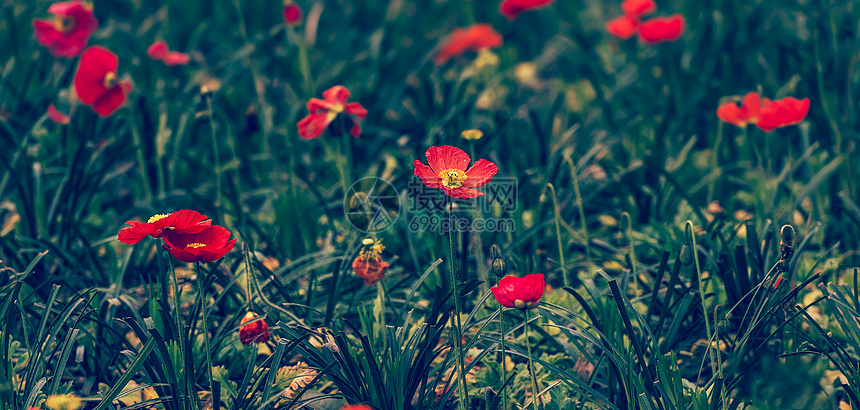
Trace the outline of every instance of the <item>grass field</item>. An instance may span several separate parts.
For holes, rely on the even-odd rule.
[[[0,383],[0,410],[211,409],[491,410],[532,409],[860,409],[860,165],[856,146],[860,138],[860,4],[852,0],[291,0],[93,0],[0,2]]]

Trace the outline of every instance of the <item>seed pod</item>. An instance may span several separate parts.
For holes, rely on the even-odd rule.
[[[795,239],[795,232],[792,226],[786,223],[781,229],[780,234],[781,238],[780,245],[780,259],[786,261],[790,260],[793,254],[793,250]]]
[[[499,281],[502,277],[505,277],[507,269],[507,265],[506,261],[502,258],[497,258],[493,260],[492,265],[493,272]]]

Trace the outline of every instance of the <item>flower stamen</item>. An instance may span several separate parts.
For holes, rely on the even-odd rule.
[[[59,31],[64,34],[68,33],[75,29],[77,25],[77,21],[74,17],[70,16],[66,16],[54,15],[54,27]]]
[[[148,219],[147,223],[153,223],[161,219],[165,218],[169,216],[169,214],[156,214],[154,215]]]
[[[450,189],[456,189],[462,187],[463,182],[467,180],[468,178],[464,171],[457,169],[450,169],[439,172],[439,175],[442,180],[443,186]]]
[[[202,243],[191,243],[186,246],[186,248],[198,248],[205,247],[206,245]]]
[[[103,81],[103,86],[106,88],[110,88],[114,87],[117,83],[117,76],[115,72],[111,71],[106,74]]]

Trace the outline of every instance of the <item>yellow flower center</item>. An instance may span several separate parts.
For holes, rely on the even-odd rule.
[[[468,178],[464,171],[457,169],[450,169],[439,172],[439,175],[442,179],[443,186],[450,189],[454,189],[462,187],[463,182],[467,180]]]
[[[153,223],[161,219],[165,218],[169,216],[169,214],[157,214],[155,215],[154,215],[148,219],[147,223]]]
[[[340,113],[344,111],[344,106],[341,104],[335,104],[331,109],[330,111],[336,113]]]
[[[200,243],[191,243],[186,246],[186,248],[199,248],[204,247],[207,245]]]
[[[104,87],[108,88],[112,88],[113,87],[117,84],[117,77],[115,72],[111,71],[106,74],[104,78],[103,83]]]
[[[70,32],[76,28],[77,22],[75,18],[71,16],[63,16],[55,15],[53,24],[56,29],[62,33],[66,34]]]

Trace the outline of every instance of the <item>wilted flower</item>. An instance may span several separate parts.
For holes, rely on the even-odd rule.
[[[639,25],[639,35],[642,40],[649,44],[656,44],[667,41],[675,41],[684,33],[684,20],[683,16],[677,14],[667,17],[658,17],[652,18],[644,22]]]
[[[97,45],[86,50],[81,57],[74,79],[74,88],[79,98],[83,103],[91,106],[100,116],[105,117],[109,116],[125,102],[128,94],[132,88],[132,84],[128,81],[120,81],[117,76],[118,57],[112,52]]]
[[[749,92],[744,96],[740,108],[735,102],[728,102],[719,106],[716,113],[719,119],[724,122],[729,123],[741,128],[745,128],[749,124],[756,124],[758,120],[759,114],[762,107],[762,101],[758,93],[754,92]]]
[[[389,263],[382,260],[381,254],[385,247],[382,245],[380,240],[375,240],[367,238],[363,242],[364,246],[360,252],[359,256],[352,262],[352,267],[356,275],[364,279],[366,285],[371,286],[375,284],[385,277],[385,269],[389,267]]]
[[[770,132],[777,128],[799,124],[806,116],[808,112],[810,104],[809,98],[801,100],[791,97],[787,97],[779,100],[771,101],[766,100],[760,111],[757,126],[765,132]]]
[[[163,61],[167,66],[184,65],[190,64],[190,54],[173,51],[170,51],[166,42],[159,40],[150,45],[147,50],[147,55],[154,60],[158,60]]]
[[[165,244],[164,248],[174,257],[185,262],[190,262],[213,261],[219,259],[232,249],[237,239],[228,240],[231,234],[229,230],[223,227],[216,225],[211,225],[196,233],[182,232],[178,232],[170,229],[162,231],[162,238]]]
[[[303,16],[302,9],[296,3],[291,0],[285,0],[284,5],[282,12],[285,23],[289,26],[294,26],[300,24],[302,21]]]
[[[47,111],[49,118],[54,122],[58,124],[64,125],[70,123],[70,116],[61,112],[52,104],[50,104]]]
[[[489,24],[477,24],[464,28],[455,28],[447,38],[434,58],[434,64],[441,65],[446,63],[449,59],[463,54],[468,51],[479,51],[483,49],[496,48],[502,45],[503,40],[501,35],[494,30]]]
[[[536,273],[538,274],[529,274],[522,278],[509,275],[500,280],[498,286],[492,287],[491,290],[497,301],[504,307],[522,309],[537,307],[543,295],[546,288],[544,274]]]
[[[76,0],[72,1],[53,3],[47,11],[54,15],[53,19],[37,19],[33,21],[33,25],[38,43],[48,48],[53,55],[57,57],[71,58],[79,55],[84,49],[92,33],[98,29],[98,23],[94,16],[91,4]]]
[[[206,216],[191,210],[181,210],[168,214],[157,214],[153,216],[145,223],[130,221],[125,223],[131,227],[124,228],[119,232],[118,239],[122,242],[129,245],[133,245],[139,242],[147,235],[157,238],[161,237],[163,231],[168,229],[178,233],[198,233],[205,229],[211,225],[211,220],[206,220]]]
[[[449,146],[435,146],[429,148],[425,153],[429,166],[425,165],[419,160],[415,160],[413,164],[415,168],[414,174],[420,177],[423,183],[432,188],[440,188],[449,196],[457,198],[472,198],[485,195],[475,188],[482,186],[491,180],[499,168],[493,163],[483,159],[479,160],[466,170],[472,159],[463,150]]]
[[[261,343],[267,341],[270,337],[269,327],[264,319],[256,320],[260,316],[249,310],[240,321],[241,326],[239,330],[239,337],[241,342],[245,345],[249,345],[253,343]]]
[[[298,122],[298,129],[300,137],[304,139],[311,139],[318,138],[340,114],[345,113],[344,119],[351,122],[350,133],[357,139],[361,132],[361,127],[358,121],[366,119],[367,111],[359,102],[346,103],[351,94],[345,87],[339,85],[326,90],[323,94],[324,100],[313,98],[306,104],[310,114]]]
[[[552,4],[555,0],[505,0],[500,3],[499,12],[510,20],[514,20],[522,13],[526,11],[547,7]]]

